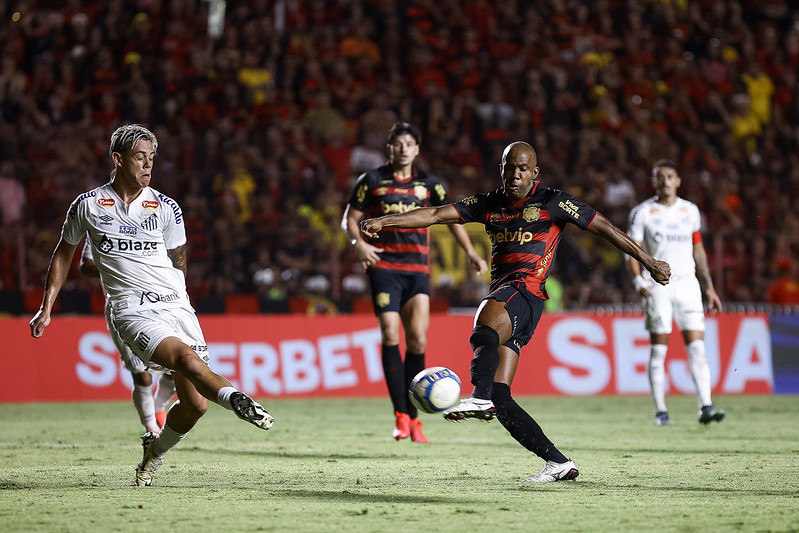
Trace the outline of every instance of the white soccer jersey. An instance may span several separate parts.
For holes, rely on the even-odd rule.
[[[181,209],[175,201],[147,186],[134,201],[126,205],[108,183],[78,197],[71,205],[62,229],[62,237],[68,244],[77,245],[85,234],[90,241],[92,254],[100,275],[103,288],[116,316],[148,309],[159,309],[190,306],[183,272],[175,268],[166,252],[186,243],[186,233]]]
[[[643,243],[643,247],[656,259],[667,262],[671,269],[672,280],[695,275],[695,263],[693,255],[694,244],[701,241],[701,219],[698,207],[693,203],[678,197],[673,205],[667,206],[657,202],[657,197],[652,197],[635,207],[630,214],[628,235],[634,240]],[[643,268],[642,276],[651,279],[650,273]]]

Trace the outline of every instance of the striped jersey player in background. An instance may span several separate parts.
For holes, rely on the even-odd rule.
[[[164,427],[159,434],[148,432],[142,436],[143,458],[135,470],[134,485],[149,486],[167,451],[184,439],[207,409],[209,400],[235,412],[238,417],[266,430],[272,426],[274,419],[266,410],[246,394],[235,389],[228,380],[210,369],[207,345],[186,289],[186,233],[181,209],[175,201],[150,187],[158,141],[153,133],[140,124],[120,126],[111,136],[109,152],[114,164],[114,173],[111,181],[76,198],[70,207],[48,270],[42,304],[30,323],[31,336],[39,339],[50,322],[53,305],[67,277],[75,250],[84,236],[89,239],[93,257],[110,310],[113,328],[149,369],[172,371],[178,398],[168,412]]]
[[[427,442],[415,408],[408,399],[409,384],[415,375],[425,368],[425,354],[429,321],[429,237],[427,229],[399,229],[386,231],[377,247],[373,239],[365,239],[359,229],[360,222],[366,218],[449,204],[445,189],[436,177],[413,165],[420,149],[421,135],[414,126],[406,122],[397,122],[389,132],[387,140],[388,163],[364,173],[357,180],[343,218],[343,225],[369,278],[374,311],[378,318],[381,332],[381,355],[384,373],[395,416],[394,438],[398,440],[410,437],[415,442]],[[464,228],[460,226],[450,226],[452,233],[465,252],[478,275],[487,271],[487,262],[477,255]],[[404,363],[399,348],[401,324],[405,334],[406,350]]]
[[[698,420],[704,424],[725,419],[725,412],[714,407],[711,397],[711,376],[704,343],[705,321],[702,297],[704,291],[710,311],[721,311],[721,303],[713,284],[701,235],[701,218],[698,206],[676,195],[681,180],[674,162],[662,158],[653,165],[652,184],[656,194],[634,208],[630,214],[629,236],[656,258],[667,261],[673,268],[671,283],[665,288],[655,283],[633,258],[628,258],[628,265],[633,278],[633,283],[642,298],[642,304],[646,318],[645,326],[650,333],[651,344],[648,373],[655,412],[654,424],[663,425],[671,423],[665,401],[666,387],[665,362],[669,337],[672,331],[672,323],[676,322],[682,334],[688,356],[690,372],[697,390]]]
[[[482,223],[492,243],[490,292],[478,307],[470,340],[474,355],[471,366],[472,395],[444,413],[445,418],[456,421],[471,418],[487,420],[497,417],[509,433],[524,447],[546,461],[544,468],[536,475],[523,479],[530,482],[549,482],[574,479],[578,476],[578,468],[546,436],[535,420],[514,401],[510,389],[517,367],[521,350],[530,340],[543,311],[544,302],[547,298],[545,283],[556,254],[561,234],[568,222],[605,239],[621,251],[632,256],[651,272],[653,280],[664,285],[668,283],[671,270],[666,262],[656,260],[605,217],[566,192],[546,187],[537,179],[540,171],[535,150],[525,142],[513,142],[505,148],[500,167],[503,186],[492,192],[474,195],[449,205],[422,209],[365,220],[360,226],[363,233],[372,238],[385,235],[394,228],[421,228],[436,224]]]

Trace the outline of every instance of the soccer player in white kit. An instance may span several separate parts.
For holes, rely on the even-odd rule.
[[[66,279],[75,250],[85,234],[90,240],[94,259],[111,312],[113,325],[124,341],[150,369],[172,369],[178,398],[169,410],[164,427],[158,435],[148,432],[142,436],[143,458],[136,468],[134,485],[149,486],[167,451],[183,439],[207,409],[209,399],[234,412],[239,417],[267,431],[275,420],[264,408],[247,395],[233,387],[227,379],[213,372],[208,365],[208,350],[198,321],[186,291],[186,235],[181,208],[174,200],[149,187],[158,143],[156,136],[142,125],[121,126],[111,136],[109,152],[114,164],[114,176],[109,183],[80,195],[70,206],[48,270],[41,307],[29,323],[33,338],[41,337],[50,322],[53,304]]]
[[[175,394],[175,385],[170,373],[150,371],[145,363],[126,345],[113,325],[110,303],[106,299],[105,314],[107,329],[125,367],[131,373],[133,384],[131,394],[133,403],[146,432],[159,433],[165,422],[166,415],[165,407]],[[91,240],[87,239],[82,250],[79,267],[81,274],[87,277],[100,278],[99,271],[95,265],[91,248]],[[153,374],[159,375],[155,393],[153,391]]]
[[[648,272],[632,257],[627,259],[636,289],[642,297],[647,329],[650,333],[651,347],[648,372],[655,411],[655,424],[663,425],[671,422],[665,402],[666,375],[665,364],[668,340],[674,321],[682,332],[688,355],[691,374],[697,390],[700,423],[708,424],[712,421],[721,421],[725,416],[724,412],[715,408],[711,399],[711,377],[704,344],[705,319],[702,296],[703,289],[709,311],[721,311],[721,303],[713,285],[700,232],[701,219],[699,209],[695,204],[677,196],[677,190],[681,182],[675,163],[662,158],[653,165],[652,182],[656,194],[634,208],[629,217],[629,236],[657,259],[665,261],[671,266],[671,282],[665,286],[655,283]]]

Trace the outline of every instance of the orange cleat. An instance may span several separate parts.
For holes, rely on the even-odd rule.
[[[418,418],[410,420],[410,433],[412,442],[427,443],[431,442],[425,437],[422,431],[422,427],[423,425],[420,420]]]
[[[411,420],[408,414],[406,413],[395,412],[395,427],[393,431],[393,437],[397,440],[408,438],[411,434]]]

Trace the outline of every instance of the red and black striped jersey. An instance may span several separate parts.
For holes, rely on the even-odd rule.
[[[478,222],[484,224],[492,246],[491,269],[491,291],[510,281],[523,280],[528,291],[543,299],[548,299],[545,288],[545,281],[555,258],[562,231],[567,223],[572,223],[585,230],[596,216],[596,210],[563,191],[543,186],[536,180],[528,197],[513,205],[509,204],[502,189],[465,198],[453,204],[464,222]]]
[[[350,207],[364,212],[367,219],[393,213],[400,213],[424,207],[445,205],[449,203],[444,187],[436,177],[414,167],[411,177],[402,180],[395,176],[390,165],[385,165],[366,172],[358,178],[349,202]],[[371,267],[407,272],[412,272],[429,274],[429,232],[427,228],[415,229],[386,228],[381,231],[380,240],[369,240],[370,243],[384,250],[380,255],[381,260]]]

